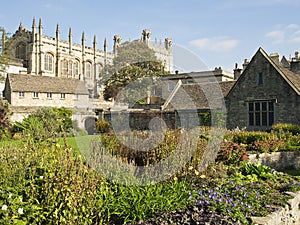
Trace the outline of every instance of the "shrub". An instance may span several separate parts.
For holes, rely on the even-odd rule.
[[[273,132],[282,133],[282,132],[284,133],[289,132],[293,134],[293,135],[297,135],[300,134],[300,125],[296,124],[292,124],[278,123],[280,124],[275,124],[272,126],[272,130]]]
[[[223,142],[221,145],[221,146],[216,159],[217,162],[222,162],[226,165],[240,165],[242,161],[248,160],[248,156],[246,148],[240,145],[233,142]]]
[[[269,139],[267,140],[257,140],[249,146],[249,149],[254,151],[261,152],[274,152],[278,151],[282,149],[284,145],[284,141],[283,140],[275,139]]]
[[[10,108],[9,110],[9,105],[7,101],[0,100],[0,139],[4,135],[6,130],[11,126],[10,118],[9,117],[11,113]]]
[[[273,138],[274,138],[274,134],[272,134],[265,132],[244,131],[243,131],[238,131],[240,132],[231,132],[224,136],[226,140],[234,142],[238,144],[242,144],[249,145],[253,143],[258,140],[267,140]]]
[[[95,124],[96,128],[96,131],[100,133],[107,133],[109,131],[110,127],[110,123],[108,121],[102,120],[98,120],[98,122],[97,120]]]

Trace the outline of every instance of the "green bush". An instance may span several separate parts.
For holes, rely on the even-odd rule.
[[[235,166],[236,165],[240,165],[243,161],[248,160],[248,156],[246,148],[240,145],[233,142],[228,142],[228,141],[222,143],[216,159],[217,162],[221,162],[226,165],[231,165]]]
[[[286,133],[288,132],[293,134],[291,135],[299,135],[300,133],[300,125],[296,124],[290,124],[281,123],[277,124],[274,124],[272,127],[272,131],[278,133]]]
[[[230,132],[224,136],[226,140],[234,142],[238,144],[242,144],[249,145],[259,140],[266,140],[274,138],[274,134],[272,134],[265,132],[244,131],[243,131],[238,131],[240,132]]]
[[[110,123],[108,121],[102,120],[98,120],[98,122],[97,120],[95,124],[96,128],[96,131],[100,133],[107,133],[109,131],[110,127]]]
[[[257,140],[252,143],[249,147],[249,150],[258,152],[262,153],[263,152],[275,152],[281,150],[285,145],[283,140],[275,139],[269,139],[267,140]]]

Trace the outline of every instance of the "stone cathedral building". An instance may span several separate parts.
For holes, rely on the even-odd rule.
[[[21,22],[18,28],[4,48],[10,55],[9,65],[14,68],[14,75],[8,76],[7,83],[4,92],[4,98],[9,99],[14,111],[15,120],[19,120],[36,107],[52,105],[50,106],[57,107],[65,104],[63,103],[57,104],[57,101],[50,102],[56,92],[61,97],[73,99],[78,99],[78,95],[88,95],[88,99],[84,101],[89,103],[86,107],[78,104],[76,107],[86,108],[86,112],[90,111],[101,110],[105,107],[109,107],[110,103],[103,100],[102,95],[103,87],[98,85],[103,67],[107,64],[112,63],[113,58],[117,55],[118,49],[122,44],[120,35],[115,35],[113,39],[114,43],[112,47],[112,51],[108,51],[107,43],[105,38],[102,49],[98,49],[96,36],[94,36],[92,46],[89,46],[86,42],[85,32],[82,33],[80,44],[73,42],[72,28],[69,29],[68,41],[60,39],[60,28],[57,24],[55,37],[50,37],[43,34],[43,26],[41,18],[37,24],[35,19],[33,19],[31,30],[25,29]],[[172,40],[167,37],[163,43],[151,42],[151,30],[144,29],[140,40],[147,44],[150,48],[154,50],[158,59],[161,60],[167,71],[172,71],[172,62],[173,58],[172,51]],[[34,76],[34,82],[32,82],[33,76],[28,79],[29,84],[24,86],[23,91],[19,79],[23,81],[27,78],[23,75]],[[69,80],[77,80],[80,93],[75,93],[74,83]],[[24,101],[19,101],[19,99],[29,95],[33,97]],[[65,106],[69,108],[74,108],[76,104],[73,103]],[[48,101],[42,102],[42,91]],[[58,93],[61,88],[65,83],[64,93]],[[82,82],[86,88],[85,92],[82,88]],[[68,90],[68,86],[72,86],[72,90]],[[38,85],[42,82],[49,82],[49,84],[45,83]],[[18,87],[18,90],[13,90],[14,87]],[[80,119],[83,124],[85,119]],[[56,84],[60,87],[54,88]],[[23,76],[13,76],[18,74]],[[42,77],[48,77],[46,80]],[[42,86],[44,90],[40,90]],[[31,90],[32,94],[28,94]],[[18,101],[14,100],[16,97]]]

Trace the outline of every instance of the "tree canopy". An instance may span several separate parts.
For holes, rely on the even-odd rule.
[[[158,60],[155,54],[154,50],[150,49],[145,43],[138,41],[132,42],[126,42],[121,46],[117,49],[117,56],[113,60],[113,65],[107,65],[103,70],[102,78],[101,82],[105,85],[104,96],[105,100],[116,97],[120,90],[129,84],[142,78],[148,77],[159,76],[167,73],[164,69],[163,63]]]

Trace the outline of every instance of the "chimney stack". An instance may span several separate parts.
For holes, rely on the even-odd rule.
[[[235,67],[233,71],[234,71],[234,80],[236,80],[240,77],[242,69],[238,68],[238,64],[236,62]]]

